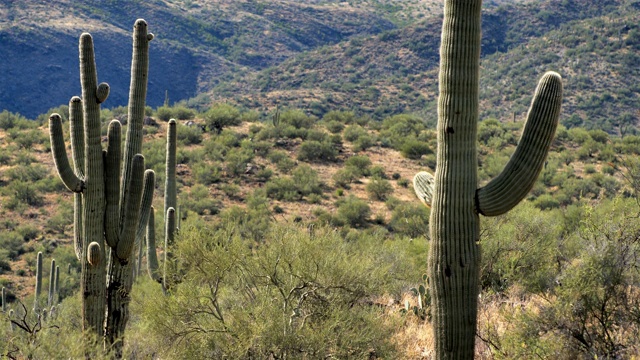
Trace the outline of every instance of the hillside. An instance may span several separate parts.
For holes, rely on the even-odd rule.
[[[486,10],[483,16],[483,58],[481,76],[482,117],[495,117],[509,122],[514,116],[523,117],[537,80],[546,70],[557,70],[564,76],[567,95],[562,117],[568,126],[576,122],[575,115],[582,119],[579,123],[592,128],[602,128],[613,133],[621,126],[635,125],[640,121],[635,105],[638,100],[640,77],[638,65],[640,6],[614,0],[599,2],[577,1],[546,1],[520,5],[505,5]],[[402,112],[417,112],[434,124],[440,33],[440,20],[436,17],[399,29],[388,31],[373,37],[354,39],[306,53],[255,74],[239,76],[233,81],[222,83],[211,92],[213,98],[222,101],[230,100],[251,108],[262,106],[270,108],[276,104],[302,107],[319,116],[332,109],[355,109],[379,119]]]
[[[124,106],[129,79],[127,54],[131,52],[127,33],[136,17],[146,18],[156,36],[153,44],[148,104],[156,108],[164,102],[166,92],[171,102],[192,98],[223,83],[228,90],[236,81],[227,81],[239,77],[251,82],[259,71],[279,72],[278,65],[298,55],[311,53],[320,48],[344,43],[353,38],[366,39],[379,34],[439,18],[442,11],[440,2],[433,0],[399,2],[387,0],[333,1],[294,1],[290,0],[256,1],[245,0],[239,1],[221,0],[195,1],[161,0],[146,2],[108,1],[95,5],[73,0],[9,2],[0,5],[0,50],[4,55],[0,68],[0,108],[23,114],[31,118],[68,101],[68,94],[78,93],[78,76],[74,66],[77,38],[81,32],[88,31],[94,36],[102,80],[110,83],[112,90],[109,106]],[[487,9],[495,9],[507,1],[494,0],[485,2]],[[252,93],[241,88],[231,90],[233,94],[243,97]],[[205,107],[209,102],[201,97],[198,104]],[[34,95],[35,89],[46,97]],[[530,0],[521,0],[516,3],[528,3]]]

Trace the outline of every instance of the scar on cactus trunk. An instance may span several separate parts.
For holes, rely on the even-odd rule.
[[[433,303],[432,310],[435,359],[470,359],[474,357],[480,260],[479,215],[494,216],[506,213],[523,199],[533,186],[546,158],[557,126],[562,96],[562,79],[557,73],[548,72],[540,80],[527,116],[527,121],[517,148],[502,173],[482,188],[477,189],[477,137],[480,45],[481,35],[481,0],[445,0],[440,57],[437,139],[437,162],[435,176],[421,171],[414,179],[414,188],[419,199],[431,207],[430,230],[431,243],[428,264],[428,272]]]
[[[73,97],[70,102],[70,116],[71,144],[74,167],[70,167],[63,136],[60,114],[51,114],[49,123],[53,157],[59,175],[65,186],[74,193],[74,241],[76,254],[82,265],[81,285],[83,330],[93,332],[99,337],[104,337],[106,347],[112,347],[117,357],[121,357],[122,339],[128,318],[129,295],[132,284],[132,266],[136,247],[148,221],[155,182],[154,171],[145,170],[144,159],[140,154],[142,147],[142,130],[148,78],[148,48],[153,35],[147,32],[147,23],[140,19],[134,23],[131,81],[128,111],[128,124],[123,157],[121,153],[121,125],[116,119],[109,124],[107,149],[102,149],[101,138],[100,104],[106,100],[110,87],[105,83],[98,84],[92,36],[86,33],[80,36],[80,70],[82,97]],[[111,248],[107,259],[106,244]]]

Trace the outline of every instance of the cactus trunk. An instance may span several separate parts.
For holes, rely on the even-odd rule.
[[[476,143],[478,115],[479,69],[481,30],[481,0],[445,0],[440,56],[437,143],[437,163],[432,191],[429,177],[421,173],[414,180],[418,197],[432,208],[430,222],[431,244],[428,265],[431,293],[433,300],[434,359],[473,359],[474,353],[479,282],[480,251],[479,214],[490,216],[504,213],[520,202],[531,188],[539,173],[554,135],[560,108],[562,86],[560,76],[554,73],[547,73],[541,81],[533,101],[526,127],[517,149],[504,171],[483,189],[477,189],[477,156]]]

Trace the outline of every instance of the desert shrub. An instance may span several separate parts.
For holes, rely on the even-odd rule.
[[[552,195],[547,194],[543,194],[539,196],[538,196],[536,200],[534,202],[534,206],[539,209],[544,210],[552,209],[560,207],[560,202],[553,197]]]
[[[380,308],[367,305],[367,299],[378,293],[384,283],[393,283],[395,274],[405,272],[410,263],[395,255],[393,262],[381,255],[379,241],[363,241],[345,242],[339,234],[323,227],[315,230],[312,237],[304,227],[273,226],[260,240],[262,245],[251,248],[237,231],[238,223],[213,231],[203,228],[185,229],[175,249],[184,263],[182,270],[183,280],[174,290],[171,297],[163,296],[158,286],[142,288],[132,301],[132,312],[139,313],[144,321],[132,333],[144,332],[139,336],[161,357],[257,358],[296,358],[303,354],[312,358],[332,356],[342,358],[368,358],[372,352],[382,358],[401,358],[389,335],[397,322],[381,316]],[[200,301],[208,293],[208,302]]]
[[[318,176],[318,173],[309,166],[310,165],[302,164],[292,171],[292,178],[297,187],[299,192],[304,196],[312,194],[322,194],[322,184]]]
[[[286,173],[290,172],[295,166],[295,161],[291,159],[287,153],[282,151],[271,151],[267,157],[269,161],[275,164],[279,171]]]
[[[29,164],[31,165],[24,166],[18,165],[8,169],[5,173],[11,181],[30,182],[35,182],[45,178],[50,174],[50,170],[45,166],[41,164]]]
[[[16,210],[26,205],[27,206],[39,207],[44,205],[44,197],[33,183],[27,183],[18,181],[14,181],[8,186],[7,191],[9,192],[10,196],[8,200],[5,204],[6,207],[11,210]]]
[[[196,183],[204,185],[209,185],[220,182],[222,175],[222,167],[216,163],[212,164],[205,162],[198,162],[191,167],[192,173]]]
[[[366,176],[370,176],[370,168],[372,163],[368,156],[364,155],[355,155],[357,156],[352,156],[345,161],[345,167],[353,169],[353,172],[359,177]]]
[[[399,150],[402,145],[409,138],[416,138],[422,131],[426,129],[425,124],[423,120],[413,115],[401,114],[402,115],[397,115],[384,119],[382,125],[382,130],[380,133],[380,137],[384,139],[383,143],[387,144],[393,148]]]
[[[338,207],[337,212],[337,217],[346,224],[354,228],[366,226],[369,218],[371,214],[371,210],[368,204],[364,201],[352,195],[348,196],[348,197],[341,199],[337,203]]]
[[[189,192],[180,198],[182,208],[186,210],[192,211],[200,215],[206,215],[204,214],[214,215],[219,212],[219,206],[217,202],[211,198],[208,188],[201,184],[197,184],[190,188]]]
[[[155,118],[159,119],[159,120],[167,122],[173,117],[173,113],[172,109],[168,106],[161,106],[156,109],[155,114]]]
[[[3,110],[0,114],[0,128],[6,131],[11,129],[15,127],[22,128],[31,127],[30,121],[23,116],[17,113],[12,113],[7,110]],[[45,115],[47,120],[50,113],[57,112],[65,119],[66,119],[68,112],[68,106],[65,105],[58,108],[50,109]]]
[[[360,178],[359,172],[355,168],[347,167],[336,171],[332,177],[333,182],[336,187],[349,188],[349,186]]]
[[[175,105],[172,110],[174,118],[180,120],[190,120],[195,118],[196,112],[195,110],[186,107],[181,105]]]
[[[373,177],[366,186],[366,190],[369,198],[373,200],[384,201],[387,199],[388,195],[393,192],[393,187],[388,180],[377,177]]]
[[[607,143],[609,139],[609,135],[604,131],[600,129],[592,129],[594,130],[589,130],[588,133],[591,138],[592,139],[597,142],[603,144]]]
[[[413,138],[408,138],[400,147],[400,151],[403,156],[409,159],[420,159],[424,155],[430,154],[434,152],[431,149],[427,144],[423,142]]]
[[[332,144],[328,142],[309,141],[305,141],[300,145],[297,157],[298,160],[311,162],[318,161],[334,161],[337,156],[337,152],[334,148]]]
[[[322,120],[327,123],[334,122],[344,124],[350,124],[356,121],[356,114],[352,111],[338,111],[334,110],[328,112],[323,116]]]
[[[280,177],[272,179],[265,184],[265,189],[268,197],[278,200],[283,201],[298,201],[302,199],[302,194],[299,193],[298,188],[292,178],[288,177]]]
[[[334,134],[336,134],[341,133],[344,128],[345,127],[343,123],[336,121],[330,121],[326,123],[325,126],[327,129],[329,131]]]
[[[365,129],[358,125],[350,125],[352,126],[347,126],[345,130],[344,131],[343,136],[346,141],[353,142],[357,141],[360,137],[366,136],[368,135]]]
[[[281,123],[292,126],[296,129],[311,129],[316,121],[315,118],[306,115],[302,110],[296,109],[286,110],[281,113]]]
[[[360,136],[351,144],[353,145],[352,149],[357,152],[364,151],[373,146],[374,144],[374,140],[369,134],[365,134],[365,135]]]
[[[231,149],[227,154],[226,158],[225,167],[228,176],[239,176],[244,174],[246,170],[247,164],[251,162],[254,158],[254,154],[250,150],[244,149]]]
[[[202,142],[202,129],[197,126],[178,126],[176,133],[177,139],[181,145],[185,146],[199,144]]]
[[[16,260],[18,256],[24,252],[23,246],[24,242],[22,235],[15,231],[2,231],[0,234],[0,248],[7,252],[6,255],[12,260]]]
[[[427,238],[429,231],[429,220],[430,212],[428,208],[422,204],[406,203],[399,203],[395,206],[391,203],[389,203],[390,198],[387,202],[387,206],[393,206],[391,219],[388,226],[394,233],[407,236],[413,238]]]
[[[232,105],[224,103],[220,103],[213,106],[206,112],[203,115],[207,129],[216,133],[220,134],[225,127],[239,125],[241,121],[240,116],[240,111]]]

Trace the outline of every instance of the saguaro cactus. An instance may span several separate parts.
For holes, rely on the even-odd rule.
[[[2,313],[6,313],[7,309],[6,298],[6,288],[4,287],[2,287],[1,294],[2,308],[1,306]]]
[[[542,167],[555,132],[561,104],[562,84],[559,74],[549,72],[543,76],[536,90],[522,137],[516,150],[503,172],[483,188],[477,189],[477,158],[476,145],[478,114],[479,68],[481,29],[481,0],[445,0],[440,62],[437,137],[438,144],[430,223],[431,242],[428,268],[433,305],[432,309],[435,359],[472,359],[474,352],[480,260],[479,237],[479,214],[492,216],[504,213],[520,202],[533,185]],[[417,193],[424,202],[429,189],[422,189]]]
[[[65,186],[76,194],[74,201],[75,214],[74,218],[76,254],[82,264],[81,291],[83,295],[83,330],[94,330],[100,336],[104,335],[107,346],[115,344],[116,354],[120,354],[122,341],[115,341],[122,336],[128,317],[129,294],[132,286],[132,267],[136,244],[148,221],[155,180],[154,171],[144,169],[144,159],[141,154],[143,122],[148,74],[148,46],[154,35],[148,33],[146,21],[139,19],[134,23],[130,95],[128,110],[128,125],[123,158],[121,151],[121,125],[116,119],[109,124],[107,150],[102,150],[101,139],[100,104],[108,97],[109,87],[105,82],[98,85],[94,58],[93,41],[90,34],[85,33],[80,36],[80,67],[82,91],[82,98],[73,97],[70,102],[71,145],[74,163],[74,169],[69,165],[62,133],[61,117],[57,114],[50,115],[50,127],[52,151],[57,170]],[[111,248],[107,274],[107,255],[105,244]]]
[[[38,301],[41,294],[42,284],[42,274],[43,260],[43,256],[42,252],[38,252],[37,256],[36,265],[36,280],[34,296],[34,304],[33,311],[37,313],[40,309]]]
[[[156,250],[154,211],[152,208],[151,216],[147,228],[146,238],[147,240],[147,265],[149,276],[155,281],[162,283],[165,292],[169,284],[167,280],[168,262],[170,259],[168,247],[173,244],[174,236],[177,229],[175,209],[177,208],[176,159],[177,137],[177,123],[174,118],[169,120],[167,128],[166,158],[165,175],[164,212],[165,247],[164,258],[163,273],[160,277]]]

